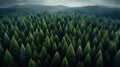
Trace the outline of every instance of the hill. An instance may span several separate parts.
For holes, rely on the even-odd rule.
[[[93,14],[91,15],[101,16],[110,17],[116,19],[120,19],[120,8],[108,6],[98,5],[91,6],[77,7],[69,7],[60,5],[56,6],[52,6],[38,5],[17,5],[7,8],[0,8],[0,16],[2,16],[10,14],[15,14],[18,13],[23,14],[27,15],[25,14],[39,13],[43,12],[58,13],[64,12],[67,13],[80,13],[91,14],[89,15]]]

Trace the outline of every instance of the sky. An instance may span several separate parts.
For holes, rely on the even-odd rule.
[[[101,5],[114,6],[120,7],[120,0],[0,0],[0,7],[7,7],[17,5],[24,5],[31,4],[44,5],[62,5],[72,7],[86,6],[93,5]]]

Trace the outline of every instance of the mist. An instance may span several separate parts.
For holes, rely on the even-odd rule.
[[[72,7],[88,6],[93,5],[104,5],[109,6],[120,7],[120,0],[0,0],[0,7],[7,7],[15,5],[24,5],[31,4],[44,5],[53,5],[51,6],[56,5],[62,5]]]

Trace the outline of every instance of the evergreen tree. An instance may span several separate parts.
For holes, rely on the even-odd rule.
[[[76,52],[76,59],[79,60],[81,59],[81,61],[83,57],[82,48],[79,44],[79,46]]]
[[[45,47],[43,46],[40,53],[39,54],[39,58],[43,64],[43,61],[44,63],[46,56],[47,58],[47,52]]]
[[[100,55],[102,55],[102,51],[100,50],[99,50],[96,56],[96,58],[99,58]]]
[[[91,51],[91,54],[93,58],[96,56],[96,50],[97,52],[96,47],[95,45],[94,45]]]
[[[84,67],[84,66],[83,62],[80,61],[78,62],[76,67]]]
[[[34,38],[32,33],[30,31],[27,38],[27,42],[31,44],[33,41],[34,43]]]
[[[95,45],[94,45],[91,51],[91,52],[92,64],[95,64],[94,60],[95,61],[96,61],[96,57],[95,59],[97,50]]]
[[[50,55],[47,55],[47,59],[46,57],[44,64],[44,67],[49,67],[51,63],[51,59],[52,60]]]
[[[40,41],[42,42],[44,35],[44,33],[42,29],[41,28],[39,34],[40,32],[39,36],[40,34]]]
[[[37,52],[38,49],[36,45],[35,45],[33,41],[30,45],[33,52],[35,49]]]
[[[68,43],[66,42],[64,42],[61,52],[62,52],[62,57],[65,56],[67,51],[66,51],[68,48]]]
[[[18,35],[17,31],[14,31],[14,36],[17,41],[19,39],[19,35]]]
[[[47,25],[45,20],[46,19],[42,18],[42,24],[43,22],[42,26],[44,28],[42,28],[44,32],[47,28]]]
[[[28,65],[28,67],[36,67],[36,62],[31,59],[30,58]]]
[[[116,43],[112,42],[111,41],[109,49],[111,57],[113,57],[115,54],[117,50],[117,46]]]
[[[34,49],[33,55],[32,56],[33,60],[37,61],[38,59],[38,54]]]
[[[119,56],[120,58],[120,49],[116,54],[114,58],[114,67],[120,67],[120,61],[119,63],[120,59]]]
[[[84,61],[84,63],[85,67],[90,67],[91,65],[91,57],[89,53],[88,53],[85,58]]]
[[[51,67],[59,67],[61,60],[60,56],[58,52],[56,52],[51,63]]]
[[[62,63],[61,62],[61,67],[69,67],[69,63],[66,57],[64,57]]]
[[[5,48],[9,48],[10,46],[10,39],[7,33],[5,33],[4,38],[4,43],[3,47]]]
[[[0,43],[0,66],[2,67],[2,63],[4,56],[4,51]]]
[[[103,67],[103,57],[101,53],[98,57],[97,61],[96,62],[96,67]]]
[[[77,43],[76,48],[78,49],[79,46],[83,47],[81,46],[83,46],[80,38]]]
[[[84,49],[85,56],[86,55],[89,53],[90,55],[91,51],[90,42],[88,41]]]
[[[47,36],[45,39],[44,46],[49,54],[50,50],[51,52],[51,45],[50,38]]]
[[[103,50],[103,43],[100,42],[98,46],[97,47],[97,51],[102,50]]]
[[[67,57],[70,64],[70,66],[74,66],[75,64],[76,58],[75,57],[75,53],[72,43],[71,43],[68,48],[66,56]]]
[[[52,47],[52,53],[55,53],[58,49],[56,43],[54,43]]]
[[[45,47],[44,46],[41,50],[41,53],[43,57],[46,57],[47,56],[47,52]]]
[[[6,50],[3,62],[3,67],[15,67],[15,63],[13,58],[11,54],[8,50]]]
[[[26,60],[28,62],[32,55],[32,50],[29,44],[30,43],[27,43],[25,51],[26,51],[26,57],[27,55]]]
[[[20,49],[18,43],[13,35],[11,40],[10,47],[10,51],[15,61],[18,63],[19,59],[18,59],[20,55]]]
[[[20,67],[26,67],[27,66],[26,63],[27,65],[26,57],[27,59],[26,53],[26,49],[22,43],[20,51]]]
[[[93,40],[93,44],[96,45],[98,45],[98,41],[96,36]]]
[[[115,57],[110,57],[110,55],[108,51],[106,50],[103,55],[104,61],[103,59],[104,65],[105,66],[109,66],[109,67],[113,66],[113,62],[112,58],[113,58]],[[104,57],[105,57],[105,58],[104,59]],[[111,60],[112,60],[112,61],[111,62]]]

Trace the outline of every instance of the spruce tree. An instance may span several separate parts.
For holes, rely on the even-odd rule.
[[[87,67],[91,66],[91,57],[89,53],[88,53],[85,58],[84,61],[84,63],[85,67]]]
[[[66,42],[64,42],[61,52],[62,52],[62,57],[66,55],[67,51],[66,51],[68,48],[68,43]]]
[[[0,66],[2,67],[2,63],[4,56],[4,51],[0,43]]]
[[[4,46],[3,44],[4,49],[7,48],[11,47],[10,46],[10,39],[7,33],[5,33],[4,36]]]
[[[83,54],[81,45],[80,44],[76,52],[76,59],[78,60],[82,59],[81,60],[83,59]]]
[[[114,58],[114,67],[120,67],[120,61],[119,63],[120,59],[119,56],[120,58],[120,49],[116,54]]]
[[[27,43],[25,51],[26,51],[26,57],[27,55],[26,60],[28,62],[32,55],[32,50],[29,44],[30,43]]]
[[[115,57],[114,56],[117,50],[117,44],[113,42],[111,42],[110,45],[109,50],[111,57]]]
[[[15,63],[13,58],[11,54],[7,49],[5,52],[3,63],[3,67],[15,67]]]
[[[49,54],[50,50],[51,52],[51,42],[49,37],[48,35],[45,39],[44,46]]]
[[[75,64],[76,58],[75,57],[75,53],[72,43],[71,43],[68,48],[66,56],[67,57],[70,64],[70,66],[74,66]]]
[[[18,59],[20,55],[20,49],[18,43],[13,35],[11,40],[10,47],[10,51],[15,61],[18,63],[19,59]]]
[[[51,63],[51,67],[59,67],[61,60],[60,56],[58,52],[56,52]]]
[[[96,62],[96,67],[103,67],[103,58],[102,54],[100,54]]]
[[[78,61],[77,66],[75,67],[84,67],[84,65],[82,61]]]
[[[36,62],[31,59],[30,58],[28,65],[28,67],[36,67]]]
[[[55,53],[58,49],[56,43],[54,43],[52,47],[52,53]]]
[[[88,41],[84,49],[85,56],[86,55],[89,53],[90,55],[91,51],[90,42]]]
[[[47,56],[47,52],[45,47],[43,46],[40,53],[39,54],[39,60],[40,58],[42,65],[45,60]]]
[[[38,54],[34,49],[33,55],[32,56],[33,60],[37,61],[38,59]]]
[[[64,57],[62,63],[61,62],[61,67],[69,67],[69,63],[66,57]]]
[[[26,60],[27,56],[26,53],[26,49],[22,43],[20,50],[20,63],[19,63],[21,67],[26,67],[27,65],[26,66],[27,62]]]

